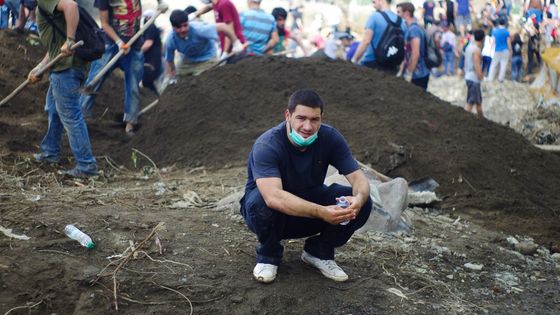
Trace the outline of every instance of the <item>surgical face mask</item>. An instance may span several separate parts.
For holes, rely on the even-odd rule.
[[[290,126],[290,130],[291,130],[289,134],[290,139],[298,146],[301,147],[306,147],[311,145],[318,137],[318,132],[312,135],[307,138],[304,138],[299,134]]]

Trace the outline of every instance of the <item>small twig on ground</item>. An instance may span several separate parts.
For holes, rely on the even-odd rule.
[[[32,305],[28,305],[15,307],[7,311],[4,315],[8,315],[9,314],[13,311],[19,309],[29,309],[33,308],[37,306],[43,302],[43,300],[40,300],[40,301]]]
[[[144,251],[138,251],[139,254],[143,254],[147,256],[146,257],[152,261],[162,263],[170,263],[179,265],[190,268],[192,270],[194,270],[195,269],[191,266],[187,264],[170,260],[166,259],[161,260],[155,259],[154,259]]]
[[[158,230],[163,227],[164,223],[160,222],[157,226],[153,228],[149,235],[126,255],[126,256],[114,262],[109,263],[100,273],[98,273],[97,277],[92,283],[92,285],[98,281],[100,277],[104,276],[103,273],[110,265],[114,264],[119,263],[116,267],[111,274],[113,281],[113,293],[115,309],[118,311],[118,300],[117,277],[118,273],[128,262],[137,252],[139,250],[149,242],[151,238],[155,235]]]
[[[162,179],[161,175],[157,166],[153,160],[145,154],[138,150],[134,148],[132,148],[133,151],[147,159],[153,166],[155,171],[160,179]]]
[[[38,170],[40,169],[36,168],[28,172],[21,176],[24,178],[33,173],[37,171]]]
[[[476,192],[477,190],[464,175],[461,174],[461,175],[463,179],[468,185],[472,190]]]
[[[187,297],[182,293],[174,289],[161,285],[158,284],[152,281],[152,283],[153,283],[158,286],[164,289],[169,290],[176,293],[180,295],[187,301],[188,301],[190,308],[190,315],[194,314],[193,313],[193,306],[189,298]]]

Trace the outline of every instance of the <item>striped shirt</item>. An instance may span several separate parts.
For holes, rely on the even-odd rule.
[[[246,41],[250,43],[247,49],[248,53],[252,53],[256,55],[261,55],[265,53],[265,48],[273,33],[276,29],[276,23],[274,17],[260,9],[250,9],[240,14],[240,21],[243,29],[243,33]]]

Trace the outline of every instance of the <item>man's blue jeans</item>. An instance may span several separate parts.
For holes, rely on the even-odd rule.
[[[247,192],[241,201],[241,213],[249,229],[256,234],[259,242],[256,249],[257,257],[257,263],[263,263],[279,265],[283,255],[283,247],[280,240],[287,239],[309,237],[305,242],[304,250],[315,257],[325,260],[334,260],[335,248],[346,244],[355,231],[364,225],[368,219],[372,208],[372,203],[370,198],[360,211],[356,219],[351,221],[346,225],[332,225],[318,218],[309,218],[290,216],[268,207],[257,188]],[[330,186],[324,185],[296,195],[306,200],[322,205],[335,205],[337,196],[352,196],[352,188],[345,186],[334,184]]]
[[[11,25],[12,29],[14,27],[19,16],[19,1],[10,0],[6,0],[3,6],[0,7],[0,29],[3,29],[10,28],[9,18],[11,13],[12,18]]]
[[[448,75],[452,75],[454,74],[455,64],[455,58],[454,51],[450,51],[448,52],[444,52],[444,60],[445,74]]]
[[[91,173],[97,170],[96,161],[92,153],[91,145],[86,124],[79,106],[80,88],[85,76],[85,71],[80,68],[72,68],[58,72],[50,72],[49,77],[50,85],[47,93],[45,109],[48,115],[48,130],[40,146],[43,154],[48,157],[52,157],[56,159],[60,158],[60,143],[63,132],[66,131],[68,137],[71,150],[76,160],[77,169],[86,173]]]
[[[124,103],[125,101],[124,117],[123,121],[136,124],[138,119],[140,98],[139,89],[139,83],[143,77],[144,59],[143,53],[140,50],[132,49],[127,54],[121,57],[114,67],[110,69],[94,87],[94,94],[82,95],[80,101],[80,105],[85,116],[90,116],[94,105],[96,92],[100,90],[103,83],[117,66],[123,70],[125,78],[125,94]],[[118,52],[118,46],[113,43],[111,44],[106,44],[106,50],[101,58],[91,63],[91,68],[86,83],[86,87],[100,71]]]
[[[511,80],[520,82],[522,77],[522,75],[523,61],[521,56],[512,56],[511,65]]]

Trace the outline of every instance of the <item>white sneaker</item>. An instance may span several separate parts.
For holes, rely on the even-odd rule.
[[[326,277],[335,281],[339,281],[340,282],[348,280],[348,276],[343,269],[338,266],[334,260],[323,260],[313,256],[305,251],[303,251],[301,258],[304,262],[313,266],[320,270],[322,274]]]
[[[277,272],[277,268],[279,268],[275,265],[262,263],[257,263],[253,271],[253,275],[255,279],[259,282],[264,283],[269,283],[275,280]]]

